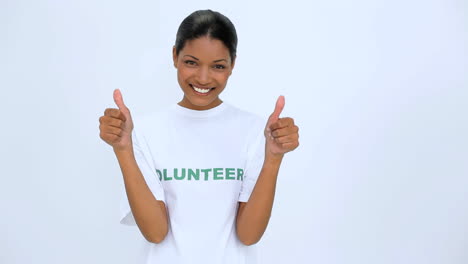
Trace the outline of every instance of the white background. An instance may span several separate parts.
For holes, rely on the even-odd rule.
[[[99,138],[98,120],[106,107],[113,107],[112,90],[120,87],[127,105],[135,115],[163,108],[179,101],[182,96],[171,61],[171,50],[179,23],[194,10],[208,8],[222,12],[235,23],[239,36],[238,61],[222,99],[266,117],[273,111],[275,100],[282,93],[286,98],[284,116],[292,116],[300,128],[300,148],[286,156],[280,172],[272,218],[264,236],[258,245],[260,263],[387,264],[401,263],[450,264],[468,263],[468,4],[465,0],[385,1],[248,1],[244,2],[196,1],[16,1],[0,0],[0,110],[1,116],[0,263],[68,263],[135,263],[143,239],[137,228],[119,225],[119,200],[123,179],[112,149]]]

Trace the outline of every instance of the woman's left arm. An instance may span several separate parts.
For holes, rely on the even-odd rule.
[[[236,221],[236,229],[239,240],[246,245],[252,245],[258,242],[261,238],[268,224],[271,214],[274,198],[278,173],[284,154],[297,148],[299,144],[298,139],[298,128],[294,123],[293,118],[278,118],[285,104],[284,97],[280,96],[277,101],[274,112],[270,116],[266,125],[264,133],[266,138],[264,163],[254,188],[247,203],[241,202],[239,204]]]

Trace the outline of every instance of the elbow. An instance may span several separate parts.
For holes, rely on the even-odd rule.
[[[243,238],[245,239],[239,239],[244,246],[251,246],[257,244],[260,239],[247,239]]]
[[[148,242],[157,244],[161,243],[164,239],[166,237],[156,237],[154,238],[150,237],[152,238],[147,237],[146,239]]]
[[[251,246],[259,242],[261,238],[262,237],[255,238],[257,237],[251,236],[243,236],[239,234],[238,233],[238,238],[241,243],[246,246]]]
[[[145,236],[146,240],[151,243],[159,244],[160,243],[165,239],[165,235],[161,235],[157,236]]]
[[[161,209],[164,216],[163,219],[161,219],[154,224],[151,225],[151,229],[146,231],[144,235],[144,236],[147,241],[151,243],[155,243],[158,244],[162,242],[164,240],[168,233],[169,227],[168,228],[167,216],[167,212],[165,206],[166,205],[162,202],[159,203]]]
[[[243,245],[247,246],[251,246],[257,243],[259,240],[240,240]]]
[[[163,230],[158,232],[150,233],[152,234],[147,234],[144,236],[147,241],[151,243],[155,243],[158,244],[162,242],[165,238],[167,236],[168,230],[166,229]]]

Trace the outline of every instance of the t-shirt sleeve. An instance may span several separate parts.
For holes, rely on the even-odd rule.
[[[142,135],[134,128],[132,132],[132,137],[134,153],[137,164],[149,188],[157,200],[165,201],[165,196],[163,187],[156,173],[151,153],[147,143],[143,135]],[[120,223],[126,225],[135,226],[136,224],[134,217],[131,210],[125,188],[125,186],[123,186],[120,205]]]
[[[244,172],[244,176],[242,184],[238,201],[241,202],[248,202],[248,201],[257,181],[259,175],[263,166],[264,159],[265,153],[265,146],[264,125],[261,119],[258,124],[255,126],[255,130],[252,142],[249,145],[247,155],[247,159]]]

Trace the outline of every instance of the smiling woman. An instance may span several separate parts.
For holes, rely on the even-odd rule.
[[[179,84],[184,93],[184,99],[178,104],[184,107],[197,110],[206,110],[218,106],[221,102],[219,95],[224,89],[231,74],[234,66],[234,61],[230,56],[229,51],[222,41],[206,36],[187,41],[184,48],[178,53],[175,46],[173,50],[174,66],[178,69],[177,74]]]
[[[203,11],[196,11],[182,22],[177,33],[176,43],[173,49],[173,55],[174,65],[178,70],[178,82],[184,93],[184,99],[178,104],[184,107],[199,110],[205,110],[219,105],[221,102],[219,95],[225,87],[234,67],[236,55],[237,35],[234,26],[228,18],[219,13],[205,10]]]
[[[149,244],[149,250],[146,254],[146,263],[221,263],[236,264],[255,263],[252,245],[260,240],[268,224],[273,204],[278,173],[284,154],[298,147],[298,129],[292,118],[279,118],[284,105],[284,97],[279,97],[274,111],[267,120],[222,101],[219,96],[225,88],[235,65],[237,38],[234,26],[226,16],[210,10],[200,10],[189,15],[180,25],[172,52],[174,65],[177,70],[177,78],[184,95],[181,101],[167,109],[146,115],[132,118],[119,90],[114,90],[114,99],[119,109],[108,108],[100,119],[101,138],[113,147],[123,174],[125,186],[121,207],[121,224],[136,225]]]

